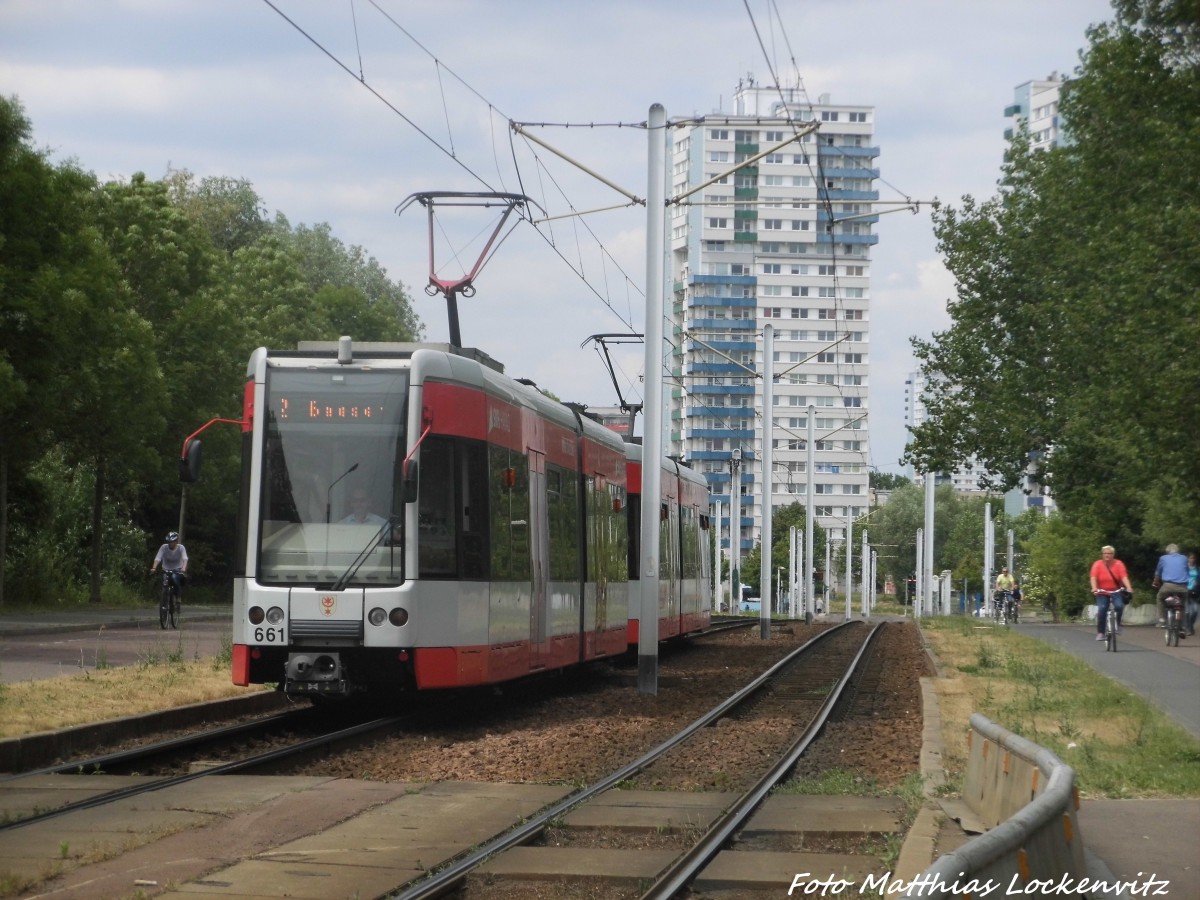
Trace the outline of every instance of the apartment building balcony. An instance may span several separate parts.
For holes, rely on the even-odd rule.
[[[692,319],[691,326],[692,330],[705,329],[725,332],[740,331],[755,332],[757,328],[757,322],[755,318],[743,319],[706,318],[702,319]],[[738,298],[750,300],[748,306],[754,306],[754,298]]]
[[[876,245],[879,241],[879,236],[875,234],[861,234],[817,233],[817,242],[827,244],[838,243],[852,245]]]
[[[715,416],[726,420],[743,419],[753,419],[755,415],[755,409],[750,407],[732,406],[710,406],[697,403],[687,408],[687,416],[691,418],[709,418]]]
[[[688,462],[699,461],[717,461],[728,462],[730,458],[730,450],[694,450],[684,453]],[[748,459],[752,461],[755,457],[752,451],[743,451],[743,461]],[[751,477],[749,476],[743,476],[743,479]]]
[[[856,201],[879,200],[879,191],[867,191],[849,190],[837,188],[827,188],[820,191],[822,198],[826,198],[832,201]]]
[[[754,429],[735,430],[731,429],[707,429],[694,431],[688,434],[688,439],[717,439],[738,442],[744,441],[748,442],[754,439]],[[724,458],[728,459],[728,450],[724,454]]]
[[[756,232],[736,232],[734,235],[734,239],[735,243],[756,243],[758,239],[758,236]]]
[[[689,389],[691,393],[699,395],[714,394],[724,396],[734,395],[747,396],[753,396],[756,389],[754,385],[716,385],[701,384],[693,386]]]
[[[757,283],[757,277],[753,275],[711,275],[691,274],[688,282],[693,285],[709,284],[714,285],[743,285],[752,286]]]
[[[750,200],[759,198],[759,189],[756,187],[735,187],[734,194],[735,199],[742,200]]]
[[[692,351],[698,351],[707,347],[728,352],[746,352],[753,353],[756,347],[755,342],[742,340],[706,340],[702,345],[695,340],[690,340],[687,350]]]
[[[854,146],[819,144],[819,154],[822,158],[840,156],[862,158],[877,158],[880,154],[880,148],[876,146]]]
[[[878,179],[881,173],[879,168],[850,167],[840,166],[823,167],[823,173],[826,178],[846,178],[869,179]]]
[[[719,362],[702,362],[692,363],[686,370],[686,375],[712,375],[726,377],[745,377],[756,372],[755,364],[739,364],[723,361]]]
[[[759,144],[754,143],[752,144],[735,144],[735,153],[742,154],[753,155],[759,152]]]
[[[879,222],[879,215],[855,214],[835,211],[832,218],[834,222],[847,217],[852,216],[854,222],[862,224],[870,224]],[[818,223],[829,222],[831,217],[826,209],[822,208],[817,210],[817,219]]]

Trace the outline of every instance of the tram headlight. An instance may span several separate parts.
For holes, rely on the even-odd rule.
[[[391,624],[398,627],[406,625],[409,620],[409,614],[407,610],[401,607],[396,607],[391,610],[388,617]]]
[[[247,611],[248,618],[251,624],[258,625],[264,621],[265,613],[261,607],[257,606],[253,606]]]
[[[284,621],[284,611],[279,606],[274,606],[266,611],[266,620],[271,625],[278,625]]]
[[[387,615],[382,608],[377,607],[370,610],[368,614],[368,621],[374,626],[381,626],[387,619]]]

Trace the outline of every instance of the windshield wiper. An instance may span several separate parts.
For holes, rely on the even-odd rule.
[[[387,519],[342,575],[334,582],[332,590],[339,591],[344,589],[350,580],[369,557],[373,550],[379,546],[386,536],[390,535],[399,524],[399,516],[392,515]]]

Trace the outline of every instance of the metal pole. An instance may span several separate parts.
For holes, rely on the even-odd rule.
[[[825,612],[831,612],[832,596],[830,589],[832,581],[832,556],[830,536],[827,530],[826,539],[826,559],[825,574],[822,591],[823,595],[823,602],[822,607]]]
[[[804,591],[803,573],[805,564],[805,559],[800,530],[796,528],[796,566],[793,578],[797,600],[795,612],[797,617],[804,618],[811,609],[811,598]]]
[[[761,591],[760,614],[760,636],[764,641],[770,637],[771,604],[770,599],[770,578],[772,569],[773,533],[772,474],[773,462],[772,431],[773,417],[773,325],[766,324],[763,333],[763,362],[762,461],[762,511],[760,539],[761,555],[761,583],[765,589]]]
[[[666,110],[657,102],[649,108],[648,131],[647,231],[646,235],[645,382],[643,421],[642,503],[640,529],[642,553],[640,568],[641,592],[638,653],[638,688],[640,693],[657,694],[658,645],[659,543],[663,412],[662,408],[663,328],[665,283],[664,277],[666,176]]]
[[[876,550],[871,550],[871,575],[868,602],[868,615],[873,614],[873,610],[876,603],[876,594],[877,574],[878,554]]]
[[[992,543],[993,538],[991,514],[991,503],[986,501],[984,515],[984,555],[982,595],[983,601],[983,612],[990,617],[992,613],[992,595],[991,588],[992,584],[991,575],[994,549]]]
[[[861,597],[861,615],[865,618],[868,614],[868,585],[870,573],[870,554],[868,532],[864,527],[862,535],[862,545],[860,559],[861,572],[860,579],[861,585],[860,589]]]
[[[925,479],[924,537],[925,541],[924,566],[924,588],[922,596],[923,613],[930,614],[934,613],[933,596],[934,545],[934,517],[935,481],[934,472],[926,472]]]
[[[720,613],[723,594],[723,586],[721,570],[721,525],[723,514],[723,505],[718,499],[715,503],[715,513],[714,517],[716,538],[715,542],[713,584],[714,589],[713,593],[712,608],[714,613]]]
[[[741,448],[736,448],[731,451],[730,463],[731,473],[731,485],[730,552],[731,584],[730,589],[731,611],[740,611],[741,593],[741,573],[740,566],[741,544],[740,534],[741,502],[741,483],[739,472],[741,461]]]
[[[849,507],[847,507],[846,524],[845,549],[846,583],[846,592],[844,617],[847,621],[851,618],[852,598],[852,567],[853,549],[852,538],[853,518]]]
[[[789,618],[796,618],[798,613],[798,595],[797,576],[798,570],[797,547],[797,529],[792,525],[789,530]]]
[[[806,562],[804,573],[804,592],[806,613],[810,608],[815,614],[814,573],[816,560],[814,554],[814,486],[815,452],[814,442],[815,428],[815,405],[810,404],[807,409],[806,470],[806,502],[805,547],[803,558]]]
[[[920,618],[922,614],[923,581],[924,573],[924,552],[925,546],[923,529],[918,529],[916,540],[916,581],[912,607],[916,618]]]

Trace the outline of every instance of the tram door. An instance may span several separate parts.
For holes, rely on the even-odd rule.
[[[548,595],[549,562],[550,558],[547,494],[547,484],[544,453],[529,448],[527,452],[530,466],[530,537],[531,571],[530,626],[531,668],[545,667],[549,663],[550,649],[548,641],[548,618],[550,614]]]

